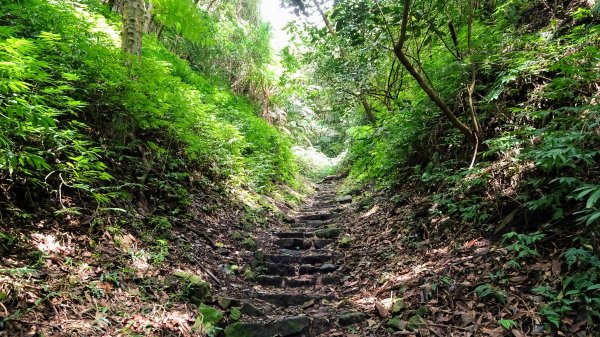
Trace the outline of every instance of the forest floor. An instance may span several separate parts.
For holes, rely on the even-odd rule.
[[[170,247],[162,240],[152,240],[144,230],[132,225],[117,224],[96,228],[67,217],[53,222],[38,221],[26,226],[0,229],[10,234],[3,238],[0,268],[0,336],[229,336],[380,336],[391,335],[424,336],[542,336],[550,335],[539,313],[540,298],[528,291],[532,286],[561,272],[560,251],[551,252],[533,263],[517,260],[505,246],[497,246],[450,219],[435,217],[434,205],[428,197],[408,193],[403,200],[389,200],[382,195],[338,195],[339,180],[329,179],[316,186],[317,193],[296,211],[289,209],[284,221],[270,216],[262,226],[249,227],[241,207],[213,195],[213,207],[193,204],[190,217],[162,230],[172,230]],[[575,313],[559,336],[593,336],[593,327]]]

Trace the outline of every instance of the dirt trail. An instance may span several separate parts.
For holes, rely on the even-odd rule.
[[[271,233],[269,237],[265,238],[254,257],[252,264],[257,274],[254,278],[255,288],[248,294],[251,300],[245,303],[247,313],[252,312],[256,317],[228,326],[224,333],[227,337],[304,336],[335,336],[338,328],[366,320],[366,314],[356,311],[352,311],[349,304],[344,302],[336,287],[344,281],[347,270],[343,264],[343,253],[337,248],[339,239],[344,231],[343,225],[337,221],[350,201],[350,197],[336,198],[335,189],[337,182],[330,178],[317,186],[318,192],[293,218],[287,226]]]

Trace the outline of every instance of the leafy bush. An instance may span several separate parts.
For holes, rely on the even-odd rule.
[[[116,48],[111,36],[116,34],[110,23],[113,19],[107,11],[93,12],[105,7],[94,0],[88,0],[90,6],[78,12],[69,1],[53,4],[39,0],[27,0],[1,7],[0,13],[0,104],[3,108],[3,117],[0,121],[0,178],[12,181],[7,187],[16,193],[23,186],[36,185],[36,191],[54,190],[61,207],[77,211],[73,197],[78,190],[81,202],[90,197],[99,205],[106,205],[113,198],[128,198],[145,190],[156,190],[155,200],[165,197],[185,207],[190,204],[188,189],[193,175],[209,176],[216,182],[246,186],[260,191],[281,183],[294,183],[295,169],[290,142],[274,127],[257,115],[257,108],[246,99],[233,93],[191,69],[188,63],[167,50],[155,37],[145,37],[142,59],[130,59]],[[108,186],[111,181],[118,186]]]

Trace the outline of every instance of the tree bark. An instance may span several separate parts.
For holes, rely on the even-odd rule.
[[[124,4],[123,13],[123,27],[121,35],[121,47],[123,51],[133,55],[140,56],[141,54],[141,50],[144,24],[143,26],[145,15],[145,7],[144,0],[126,0]]]

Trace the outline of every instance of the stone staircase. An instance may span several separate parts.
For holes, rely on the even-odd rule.
[[[245,305],[255,307],[257,312],[263,313],[262,317],[249,318],[246,314],[241,321],[230,325],[225,330],[225,337],[243,337],[328,336],[328,330],[357,323],[365,319],[366,315],[359,312],[344,312],[338,305],[334,306],[340,298],[335,286],[344,281],[343,254],[336,250],[338,240],[343,230],[336,221],[351,198],[336,198],[334,180],[327,180],[318,185],[318,192],[295,216],[289,227],[276,232],[263,242],[252,263],[257,274],[253,279],[256,285],[249,295],[252,299]]]

